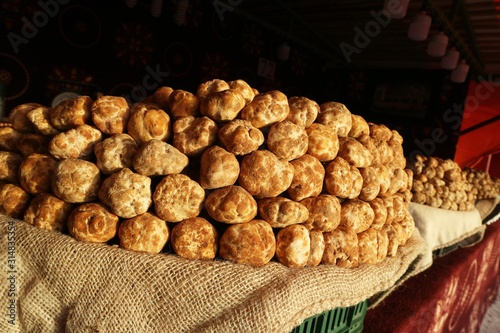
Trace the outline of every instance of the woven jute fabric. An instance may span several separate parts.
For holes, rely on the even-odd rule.
[[[1,239],[0,262],[4,265],[2,272],[2,317],[0,325],[1,332],[176,332],[288,332],[311,316],[333,308],[352,306],[394,285],[423,251],[426,245],[417,232],[398,252],[397,257],[387,258],[378,265],[362,265],[354,270],[324,265],[312,268],[293,269],[274,262],[258,268],[235,264],[224,260],[202,261],[187,260],[173,254],[150,254],[138,253],[107,245],[80,242],[64,234],[42,230],[23,222],[0,215]],[[16,308],[7,309],[11,302]]]

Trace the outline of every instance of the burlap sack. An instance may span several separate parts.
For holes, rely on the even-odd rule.
[[[237,265],[227,261],[198,261],[186,260],[175,255],[135,253],[111,246],[79,242],[68,236],[35,228],[27,223],[0,216],[0,226],[2,231],[0,258],[2,265],[2,317],[0,324],[1,332],[199,332],[288,332],[311,316],[333,308],[351,306],[391,287],[407,270],[423,251],[426,245],[417,232],[399,252],[397,257],[386,259],[378,265],[364,265],[355,269],[346,269],[325,265],[313,268],[292,269],[275,262],[259,268]],[[15,295],[9,294],[11,288],[15,290]]]

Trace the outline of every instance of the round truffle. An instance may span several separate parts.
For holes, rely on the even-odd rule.
[[[308,263],[311,247],[311,242],[308,229],[302,225],[290,225],[278,231],[276,238],[276,256],[279,262],[288,267],[304,267]]]
[[[172,228],[171,237],[171,243],[175,253],[180,256],[189,259],[194,259],[209,260],[214,259],[217,253],[219,240],[219,236],[217,231],[211,223],[205,219],[200,217],[192,217],[178,223]]]
[[[341,205],[339,199],[333,195],[324,194],[314,197],[306,198],[300,202],[309,210],[309,217],[303,224],[310,230],[320,230],[324,232],[332,231],[339,226],[340,220]]]
[[[106,242],[110,240],[116,235],[118,227],[119,217],[109,211],[103,204],[95,202],[96,203],[85,203],[75,208],[71,213],[67,221],[69,233],[78,240],[87,242],[100,243]]]
[[[253,126],[250,122],[240,119],[236,119],[226,124],[219,129],[217,134],[219,139],[226,150],[236,155],[246,155],[258,149],[263,144],[265,139],[262,131]]]
[[[265,265],[272,259],[275,254],[276,246],[276,239],[272,228],[266,221],[257,219],[244,223],[230,225],[221,236],[219,244],[220,248],[219,253],[222,258],[229,260],[238,264],[243,264],[258,267]]]
[[[103,174],[109,175],[118,171],[124,168],[132,168],[133,160],[139,147],[136,141],[129,135],[125,133],[119,133],[105,139],[94,146],[94,152],[96,159],[96,164]]]
[[[116,96],[103,96],[96,99],[93,103],[91,109],[91,118],[96,127],[102,132],[108,135],[123,133],[126,129],[130,114],[129,106],[127,101],[124,97]]]
[[[338,228],[332,231],[324,233],[325,249],[321,263],[348,268],[357,267],[359,263],[359,250],[357,234],[351,229],[346,229]]]
[[[66,99],[53,108],[50,114],[50,122],[58,131],[66,131],[84,124],[88,124],[91,117],[91,108],[94,101],[88,96],[78,96],[78,97]]]
[[[345,229],[351,229],[356,233],[360,233],[364,231],[370,227],[374,219],[374,212],[369,203],[363,201],[358,199],[354,199],[350,200],[347,200],[341,204],[341,217],[339,226]]]
[[[317,158],[322,162],[325,162],[333,160],[336,157],[339,150],[339,141],[338,137],[334,128],[318,123],[314,123],[305,129],[308,135],[308,148],[307,153]]]
[[[168,241],[169,240],[170,232],[166,222],[162,220],[155,215],[149,212],[125,220],[120,223],[118,230],[118,235],[120,243],[120,247],[130,250],[141,252],[154,253],[160,253]]]
[[[306,97],[291,96],[288,100],[290,110],[288,115],[286,119],[292,122],[301,127],[306,128],[313,124],[314,120],[315,121],[320,110],[318,103]]]
[[[24,214],[24,221],[35,226],[43,229],[60,231],[64,229],[68,218],[74,206],[70,203],[64,201],[49,193],[40,193],[33,198],[30,203]]]
[[[154,104],[139,103],[135,103],[132,108],[130,116],[127,125],[127,133],[134,138],[136,142],[140,145],[152,139],[158,139],[164,141],[166,141],[171,138],[172,134],[171,123],[170,116],[163,110]]]
[[[311,155],[306,154],[290,162],[294,169],[294,173],[292,181],[287,191],[287,193],[293,201],[300,201],[308,197],[318,196],[323,191],[323,184],[325,177],[325,170],[322,163],[315,157]]]
[[[266,93],[262,93],[255,96],[254,99],[241,110],[241,118],[250,121],[253,126],[257,128],[262,128],[284,120],[288,117],[290,108],[289,108],[287,96],[283,93],[277,90],[273,90]]]
[[[305,129],[289,121],[285,120],[271,126],[268,133],[267,140],[267,148],[279,158],[289,161],[296,159],[304,155],[308,149],[308,135]]]
[[[236,118],[245,105],[245,98],[238,91],[231,89],[230,89],[210,94],[203,99],[200,105],[200,111],[203,116],[206,116],[217,122],[227,122]]]
[[[75,203],[80,203],[89,202],[97,199],[102,182],[100,174],[100,171],[95,164],[84,160],[76,159],[66,159],[58,162],[55,167],[51,185],[52,191],[55,195],[66,202]]]
[[[21,187],[29,193],[34,194],[51,191],[51,185],[52,179],[57,162],[56,160],[49,155],[43,154],[36,154],[36,153],[26,157],[21,164],[19,170],[19,178]]]
[[[92,157],[95,145],[102,140],[102,132],[92,126],[84,124],[71,129],[66,132],[62,132],[54,136],[49,143],[49,153],[58,159],[89,159]]]
[[[320,112],[317,118],[317,122],[328,126],[333,127],[339,138],[340,137],[347,137],[352,127],[352,122],[351,113],[344,104],[330,101],[320,104]]]
[[[257,204],[259,215],[274,228],[283,228],[290,225],[303,223],[309,218],[309,210],[302,204],[284,197],[274,197],[272,198],[267,198],[259,200]]]
[[[240,165],[235,155],[225,150],[224,148],[214,145],[206,150],[202,155],[200,161],[200,185],[205,189],[215,189],[235,184],[238,178],[240,171]]]
[[[180,118],[181,117],[192,116],[194,117],[199,115],[200,100],[197,96],[188,91],[180,89],[178,89],[171,92],[169,96],[169,101],[170,113],[174,119]]]
[[[257,214],[257,203],[251,194],[243,188],[239,186],[233,185],[214,190],[207,197],[205,201],[205,207],[208,214],[217,221],[229,224],[243,223],[252,220]]]
[[[188,157],[173,146],[163,141],[156,139],[151,139],[151,140],[143,144],[138,150],[133,160],[133,166],[136,172],[142,175],[151,176],[156,176],[180,173],[189,163]]]
[[[218,128],[216,123],[208,117],[196,117],[188,116],[179,118],[174,122],[173,129],[173,146],[177,148],[180,151],[188,156],[195,156],[200,155],[216,141]]]
[[[30,202],[31,198],[30,194],[24,190],[19,186],[12,184],[0,184],[0,214],[12,217],[18,219],[22,218]]]

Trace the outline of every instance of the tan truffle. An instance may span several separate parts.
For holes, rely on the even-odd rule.
[[[118,171],[124,168],[132,168],[134,158],[139,148],[139,146],[135,140],[129,135],[125,133],[119,133],[107,138],[102,141],[95,144],[94,148],[94,152],[96,159],[96,164],[103,174],[109,175]]]
[[[291,96],[288,100],[290,110],[286,120],[290,121],[297,125],[301,127],[306,128],[313,124],[316,119],[320,109],[318,103],[306,97]]]
[[[340,198],[345,198],[349,197],[352,191],[355,178],[353,174],[353,170],[347,161],[341,157],[337,156],[334,160],[329,162],[326,166],[325,171],[325,179],[324,186],[327,192],[332,195],[337,196]]]
[[[257,198],[273,197],[277,196],[287,190],[291,183],[293,178],[293,166],[287,161],[281,160],[268,150],[257,150],[244,157],[240,166],[240,174],[238,180],[240,185]]]
[[[41,106],[32,110],[27,113],[27,117],[34,127],[34,131],[40,134],[48,136],[52,136],[58,134],[60,131],[53,126],[50,121],[50,114],[53,109],[45,106]]]
[[[111,175],[103,181],[101,188],[98,193],[99,199],[116,215],[123,218],[131,218],[147,212],[152,203],[151,194],[151,178],[132,172],[129,168],[125,168]]]
[[[308,135],[308,148],[307,153],[317,158],[322,162],[332,161],[337,155],[339,150],[339,140],[335,129],[331,127],[318,123],[314,123],[305,129]]]
[[[357,267],[359,263],[359,251],[357,234],[351,229],[344,229],[338,228],[330,232],[327,232],[323,234],[325,242],[325,248],[322,260],[323,264],[335,265],[340,267],[344,267],[348,268]]]
[[[257,204],[260,217],[270,224],[274,228],[284,228],[290,225],[304,223],[309,218],[309,210],[302,204],[284,197],[274,197],[272,198],[267,198],[259,200]]]
[[[128,103],[124,97],[114,96],[102,96],[93,102],[91,109],[91,118],[96,127],[102,132],[108,135],[122,133],[126,130],[128,121],[130,116],[130,111]]]
[[[214,79],[202,83],[198,85],[196,93],[196,97],[201,101],[202,101],[208,96],[211,94],[219,92],[230,89],[231,88],[229,84],[229,83],[224,80],[220,79]]]
[[[195,117],[199,116],[200,101],[198,97],[190,92],[182,89],[178,89],[170,93],[169,100],[170,113],[174,119],[182,117],[190,116]]]
[[[279,262],[288,267],[293,267],[297,268],[306,266],[309,259],[311,243],[308,229],[305,226],[296,224],[297,225],[291,225],[279,230],[276,237],[276,256]]]
[[[5,126],[7,127],[0,127],[0,149],[6,151],[10,151],[14,152],[18,151],[18,143],[21,139],[23,135],[22,133],[9,126]]]
[[[66,202],[75,203],[82,203],[92,201],[96,199],[102,183],[100,171],[95,164],[84,160],[76,159],[65,159],[58,162],[55,167],[51,185],[52,191],[55,195]]]
[[[215,189],[235,184],[238,178],[240,171],[240,165],[235,155],[225,150],[224,148],[214,145],[206,150],[202,155],[200,161],[200,177],[199,184],[205,189]]]
[[[133,167],[137,173],[148,176],[155,176],[180,173],[189,163],[188,157],[173,146],[163,141],[156,139],[152,139],[141,146],[138,150],[133,160]]]
[[[254,97],[254,99],[241,110],[241,118],[250,121],[253,126],[257,128],[262,128],[284,120],[287,118],[290,108],[289,108],[287,96],[278,90],[273,90],[268,92],[259,94]]]
[[[49,152],[58,159],[89,159],[92,157],[95,145],[102,140],[102,132],[92,126],[84,124],[71,129],[66,132],[63,132],[53,137],[49,143]]]
[[[359,265],[364,263],[369,264],[376,264],[378,261],[378,233],[376,229],[369,228],[364,231],[357,234],[358,239],[359,253]]]
[[[312,230],[309,232],[310,238],[310,244],[311,246],[309,258],[306,266],[313,267],[318,266],[321,262],[324,253],[325,247],[325,242],[323,232],[318,230]]]
[[[12,184],[0,184],[0,214],[12,217],[18,219],[22,218],[30,202],[31,198],[30,194],[24,190],[19,186]]]
[[[309,218],[303,223],[309,230],[320,230],[324,232],[328,232],[334,230],[339,226],[341,215],[341,205],[339,199],[334,196],[326,194],[322,194],[316,197],[306,198],[300,202],[309,210]]]
[[[378,179],[378,172],[375,168],[371,167],[367,167],[365,168],[360,168],[359,171],[361,175],[363,180],[363,184],[359,196],[360,200],[369,201],[374,200],[378,195],[380,191],[380,183]]]
[[[289,121],[285,120],[271,126],[267,136],[267,148],[279,158],[289,161],[296,159],[304,155],[308,149],[308,135],[305,129]]]
[[[352,127],[351,113],[348,109],[344,104],[337,102],[326,102],[319,105],[320,109],[316,122],[325,125],[330,126],[334,128],[338,137],[347,137]]]
[[[383,199],[377,197],[368,203],[374,212],[374,218],[371,227],[378,230],[382,229],[385,224],[386,224],[387,218],[387,208]]]
[[[254,98],[255,94],[253,90],[249,84],[243,80],[239,79],[231,81],[228,82],[230,89],[237,91],[244,97],[245,101],[245,105],[251,102]]]
[[[158,139],[164,141],[166,141],[170,139],[172,135],[171,122],[170,116],[156,105],[152,104],[139,103],[135,103],[131,111],[130,117],[127,124],[127,133],[134,138],[139,145],[140,145],[152,139]]]
[[[3,180],[10,183],[19,183],[19,168],[23,160],[23,156],[17,153],[4,151],[0,151],[0,181]]]
[[[212,93],[205,97],[200,104],[200,111],[203,116],[206,116],[217,122],[227,122],[236,118],[245,105],[245,98],[238,91],[231,89],[213,93]]]
[[[42,107],[42,105],[37,103],[26,103],[15,106],[9,113],[8,119],[13,128],[17,131],[21,133],[32,133],[34,130],[33,124],[31,122],[28,118],[27,115],[30,111],[37,108]]]
[[[351,114],[351,128],[348,134],[349,137],[357,138],[361,136],[362,135],[369,135],[369,128],[368,124],[365,119],[361,116],[359,115]]]
[[[205,116],[197,118],[191,116],[178,118],[174,123],[173,128],[173,146],[188,156],[197,156],[202,154],[204,150],[213,145],[217,137],[218,128],[216,122]]]
[[[173,88],[166,86],[162,86],[157,89],[153,94],[153,103],[158,105],[159,107],[165,111],[169,112],[170,111],[169,98],[171,94],[174,90]]]
[[[177,255],[189,259],[194,259],[209,260],[214,259],[217,253],[219,240],[219,236],[217,231],[211,223],[205,219],[200,217],[194,217],[181,221],[172,228],[171,237],[171,241],[172,247]]]
[[[40,193],[33,198],[30,203],[24,214],[24,221],[35,226],[43,229],[60,231],[64,229],[66,225],[66,222],[74,206],[70,203],[64,201],[49,193]]]
[[[258,210],[256,201],[250,193],[240,186],[233,185],[217,189],[212,192],[206,197],[205,204],[205,209],[210,216],[217,221],[229,224],[244,223],[254,219]]]
[[[358,141],[356,139],[347,137],[347,138],[339,138],[340,147],[337,155],[344,159],[350,164],[358,168],[364,168],[370,166],[373,160],[373,157],[367,149]]]
[[[392,131],[385,125],[383,124],[376,124],[369,122],[371,123],[368,123],[370,131],[370,136],[374,139],[378,141],[386,141],[390,140],[393,135]]]
[[[387,247],[387,256],[393,257],[397,255],[397,253],[399,246],[398,238],[396,230],[393,225],[389,224],[385,224],[381,230],[385,232],[387,235],[388,240]]]
[[[356,233],[360,233],[366,230],[371,226],[374,219],[374,212],[369,203],[363,201],[358,199],[354,199],[345,201],[341,205],[341,215],[339,227],[352,230]]]
[[[91,109],[93,101],[89,96],[78,96],[78,97],[67,99],[61,102],[56,106],[52,110],[49,114],[50,116],[50,122],[58,131],[67,131],[71,129],[84,124],[88,124],[91,118]]]
[[[308,197],[318,196],[322,192],[325,175],[325,170],[321,162],[316,158],[310,155],[306,154],[290,162],[294,169],[294,173],[292,181],[287,191],[288,194],[292,200],[299,201]]]
[[[34,194],[51,191],[51,185],[52,179],[57,162],[56,160],[49,155],[35,153],[26,157],[21,164],[19,168],[19,180],[22,188],[29,193]]]
[[[40,134],[36,134],[32,133],[33,134],[24,134],[18,142],[17,145],[18,150],[23,156],[27,156],[35,153],[44,154],[48,153],[48,146],[51,138]]]
[[[154,253],[160,253],[168,241],[170,235],[170,231],[165,221],[162,220],[152,213],[147,212],[145,213],[125,220],[120,223],[118,230],[118,235],[120,243],[120,247],[130,250],[141,252]]]
[[[262,220],[253,220],[246,223],[230,225],[222,235],[220,239],[220,248],[219,253],[221,257],[239,264],[243,264],[257,267],[265,265],[272,259],[275,254],[276,246],[276,241],[272,227],[266,222]]]
[[[162,219],[168,222],[179,222],[186,219],[197,216],[200,214],[205,198],[205,191],[198,183],[187,176],[183,174],[172,174],[164,177],[157,185],[153,195],[153,200],[156,213]]]
[[[248,121],[240,119],[235,119],[219,129],[217,135],[222,144],[226,150],[236,155],[246,155],[258,149],[264,142],[264,136],[261,130],[257,129]]]
[[[69,232],[76,240],[97,243],[103,243],[109,241],[116,235],[118,227],[119,217],[109,211],[103,204],[95,202],[96,203],[86,203],[76,207],[71,213],[67,222]]]

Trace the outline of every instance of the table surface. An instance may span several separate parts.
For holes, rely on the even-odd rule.
[[[363,332],[389,333],[404,332],[421,333],[436,332],[479,332],[482,319],[489,305],[494,301],[500,282],[500,220],[487,227],[482,241],[476,245],[458,249],[444,256],[435,258],[431,267],[417,275],[410,278],[389,295],[377,306],[368,310],[365,319]]]

